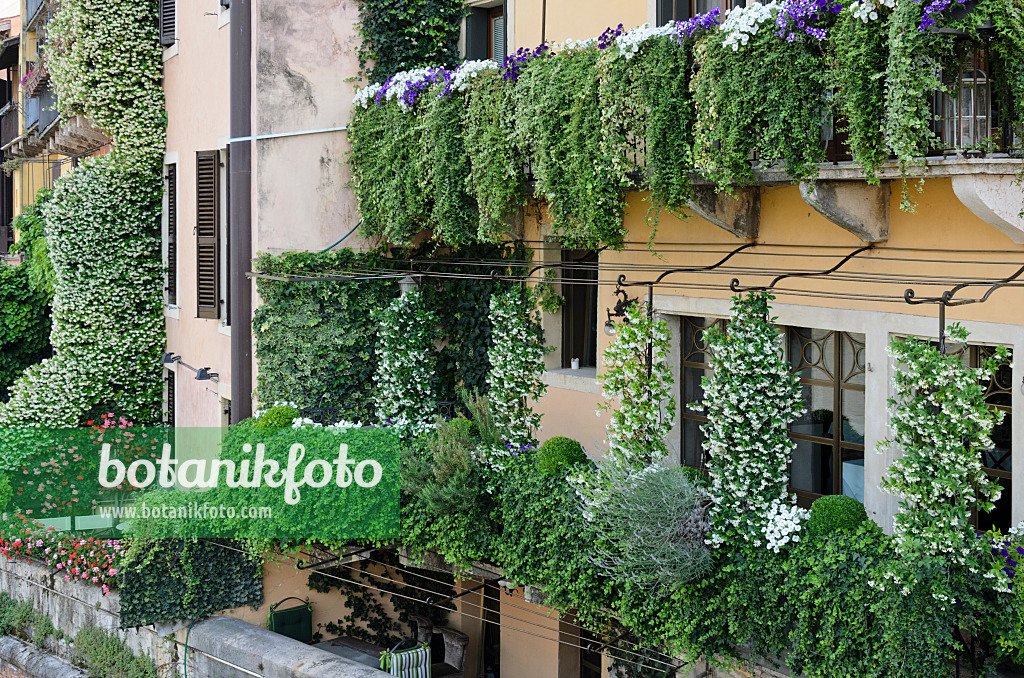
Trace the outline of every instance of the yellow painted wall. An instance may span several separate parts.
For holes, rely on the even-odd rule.
[[[542,5],[546,4],[547,11],[545,37],[550,42],[559,42],[569,39],[584,39],[598,36],[607,28],[622,23],[627,29],[647,22],[648,9],[646,0],[592,0],[588,2],[570,2],[560,0],[516,0],[514,9],[515,35],[515,47],[534,47],[542,42]]]

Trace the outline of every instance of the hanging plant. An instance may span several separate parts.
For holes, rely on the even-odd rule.
[[[841,13],[831,33],[830,55],[833,65],[829,73],[828,83],[833,93],[834,129],[848,132],[848,142],[854,158],[862,166],[868,183],[878,184],[877,171],[888,156],[883,130],[885,119],[885,73],[888,62],[888,45],[887,34],[878,17],[880,13],[887,15],[889,10],[873,7],[867,15],[859,16],[851,11]],[[875,13],[875,19],[871,19],[871,13]]]
[[[696,111],[694,163],[724,191],[734,184],[750,184],[754,179],[752,156],[761,168],[781,162],[792,179],[813,179],[824,156],[821,138],[823,117],[826,110],[825,67],[821,46],[817,42],[801,40],[785,41],[765,24],[774,23],[779,9],[774,3],[763,6],[756,4],[732,10],[719,32],[698,43],[694,54],[698,70],[691,83]]]
[[[564,51],[556,57],[532,59],[523,67],[514,86],[516,131],[520,144],[529,151],[535,182],[535,194],[548,202],[556,235],[565,247],[596,248],[604,246],[622,248],[625,237],[623,188],[621,176],[602,142],[602,121],[596,63],[599,55],[596,49],[583,47]]]

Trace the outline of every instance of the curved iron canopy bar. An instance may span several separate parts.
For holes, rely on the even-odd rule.
[[[832,267],[828,269],[820,271],[811,271],[782,274],[773,279],[771,283],[767,286],[760,286],[740,287],[738,278],[733,278],[730,284],[730,289],[734,292],[763,291],[771,291],[781,281],[786,279],[795,278],[827,276],[837,271],[848,262],[863,252],[871,250],[875,248],[875,243],[871,243],[855,250],[846,255],[842,260]]]

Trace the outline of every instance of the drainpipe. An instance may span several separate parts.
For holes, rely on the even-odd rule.
[[[231,323],[231,394],[232,402],[230,423],[234,424],[252,415],[252,287],[247,274],[251,268],[252,250],[251,168],[252,164],[252,141],[247,139],[229,144],[229,299]],[[230,30],[230,138],[241,139],[251,135],[251,69],[252,65],[251,0],[235,0],[231,3]]]

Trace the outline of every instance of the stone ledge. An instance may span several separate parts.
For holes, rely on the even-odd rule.
[[[83,670],[52,654],[40,648],[10,636],[1,636],[0,641],[0,665],[5,663],[16,667],[29,676],[36,678],[89,678],[88,674]]]
[[[189,647],[197,651],[190,654],[189,660],[194,661],[199,670],[198,675],[226,678],[248,678],[255,675],[270,678],[385,678],[388,674],[378,669],[364,665],[234,618],[216,617],[194,624],[189,635]]]

